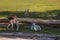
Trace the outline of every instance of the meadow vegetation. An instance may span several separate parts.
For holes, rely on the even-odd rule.
[[[0,0],[0,19],[3,18],[7,18],[7,15],[11,13],[16,15],[20,18],[26,18],[25,14],[24,10],[25,12],[25,9],[29,9],[29,14],[28,12],[29,16],[28,14],[27,18],[36,18],[43,19],[52,20],[52,19],[56,20],[60,20],[60,0]],[[48,28],[50,29],[46,28],[42,28],[42,30],[40,31],[34,32],[36,31],[31,31],[30,29],[26,29],[25,27],[24,31],[22,27],[22,29],[20,28],[18,32],[22,32],[35,33],[42,33],[55,34],[60,34],[60,30],[57,28]],[[0,28],[0,32],[4,32],[7,31],[6,28]],[[14,29],[12,32],[16,32]],[[11,31],[10,28],[9,31]]]
[[[24,11],[26,9],[30,9],[30,12],[41,12],[51,10],[55,10],[60,9],[60,0],[0,0],[0,11]]]
[[[29,18],[36,18],[43,19],[52,20],[50,19],[60,20],[60,10],[49,10],[51,11],[39,12],[31,12],[27,13],[30,14],[26,17]],[[25,13],[24,11],[20,11],[16,12],[18,11],[13,12],[9,11],[1,11],[0,14],[0,18],[6,18],[8,14],[10,14],[11,13],[16,15],[20,18],[26,18]]]

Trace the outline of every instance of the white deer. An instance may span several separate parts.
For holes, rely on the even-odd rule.
[[[35,24],[36,23],[32,23],[31,30],[36,30],[34,31],[41,30],[41,27],[40,26]]]

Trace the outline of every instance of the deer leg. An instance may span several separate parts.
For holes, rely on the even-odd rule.
[[[13,31],[13,24],[14,24],[11,20],[11,28]]]
[[[7,27],[7,30],[11,24],[9,23]]]
[[[19,27],[18,23],[16,23],[17,26],[16,31],[18,31]]]

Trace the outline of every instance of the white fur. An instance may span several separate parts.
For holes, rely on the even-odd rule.
[[[35,24],[34,22],[31,27],[31,31],[32,30],[38,31],[36,30],[41,30],[41,27],[40,26]]]
[[[16,30],[18,31],[19,27],[19,23],[18,25],[19,21],[17,17],[16,19],[10,20],[10,23],[9,23],[7,28],[11,25],[12,30],[14,25],[12,24],[16,24],[17,26]]]

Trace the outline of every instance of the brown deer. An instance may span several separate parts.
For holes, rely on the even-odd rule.
[[[7,28],[9,28],[10,24],[13,31],[14,25],[16,25],[17,28],[16,29],[18,31],[19,27],[18,23],[19,23],[19,20],[18,17],[16,15],[10,14],[10,16],[8,18],[10,21],[8,25]],[[10,18],[9,18],[10,17]]]

